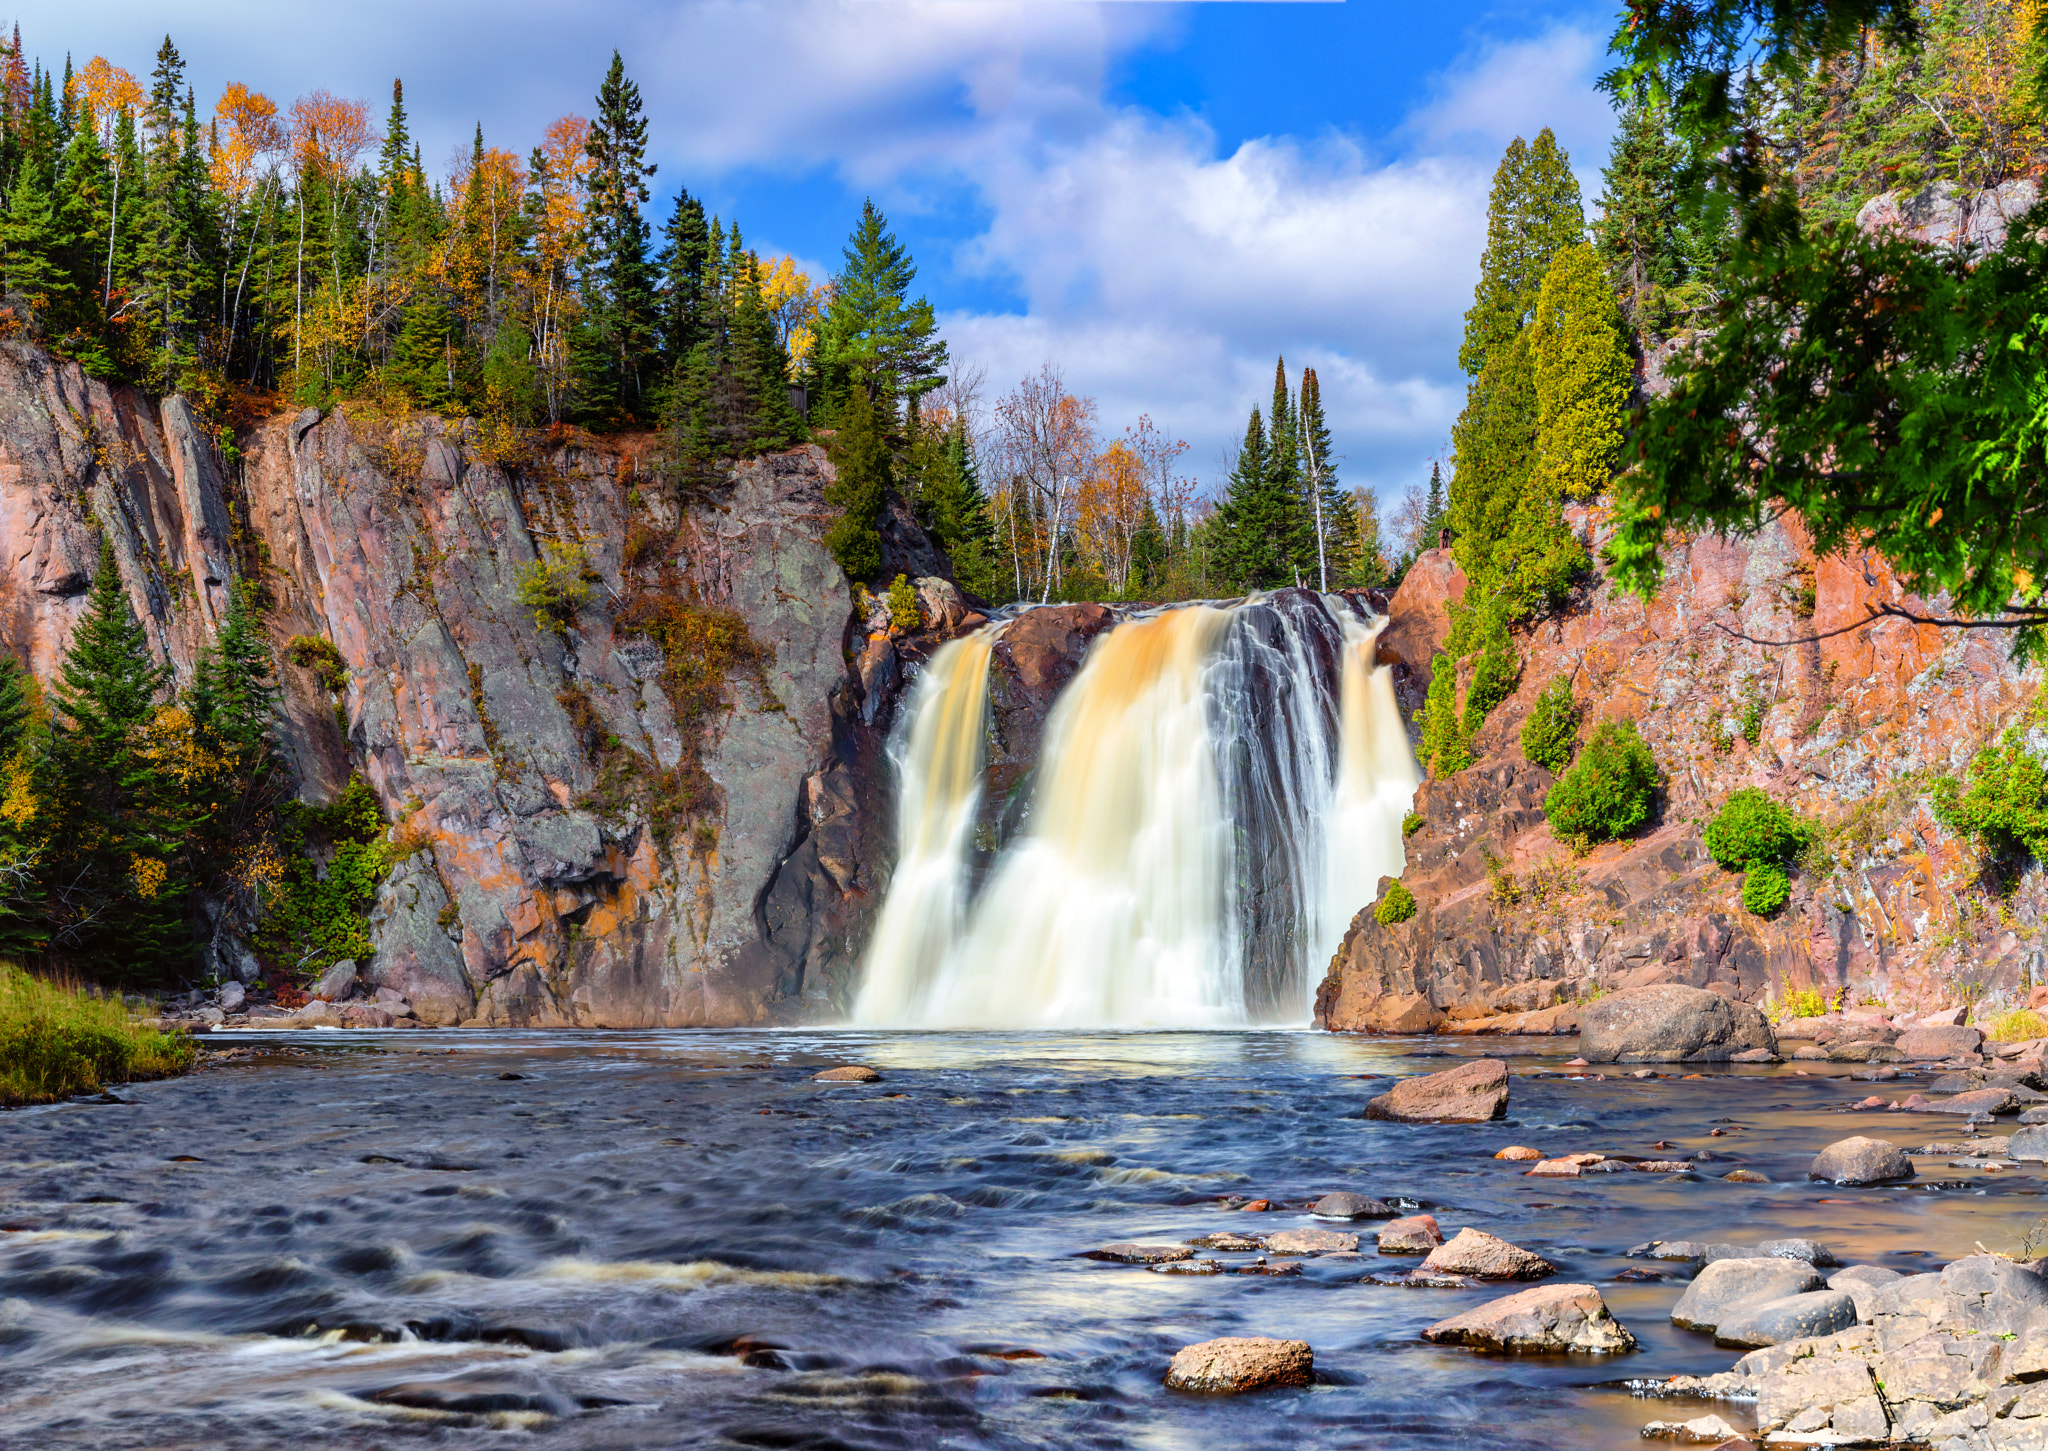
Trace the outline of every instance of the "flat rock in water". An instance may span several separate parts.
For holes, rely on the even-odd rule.
[[[1204,1342],[1181,1349],[1173,1358],[1164,1380],[1168,1388],[1206,1394],[1239,1394],[1271,1387],[1305,1386],[1311,1383],[1313,1368],[1312,1348],[1305,1341],[1262,1337],[1227,1337]]]
[[[1496,1160],[1517,1161],[1539,1161],[1545,1157],[1542,1151],[1531,1147],[1517,1145],[1504,1148],[1496,1152],[1493,1156]]]
[[[1535,1287],[1488,1303],[1466,1313],[1437,1323],[1422,1332],[1422,1338],[1432,1343],[1466,1345],[1477,1349],[1516,1353],[1621,1353],[1637,1349],[1636,1338],[1613,1318],[1596,1287],[1589,1284],[1560,1284]]]
[[[1224,1273],[1224,1266],[1216,1260],[1190,1260],[1172,1261],[1152,1264],[1148,1267],[1150,1272],[1174,1275],[1214,1275]]]
[[[1772,1182],[1767,1176],[1755,1171],[1744,1169],[1738,1169],[1722,1176],[1723,1182],[1757,1184],[1766,1184]]]
[[[1962,1115],[1981,1113],[1996,1116],[2017,1111],[2020,1103],[2011,1089],[2003,1087],[1987,1088],[1962,1093],[1928,1104],[1926,1111]]]
[[[1369,1101],[1365,1116],[1370,1119],[1417,1123],[1444,1122],[1485,1122],[1505,1116],[1509,1095],[1506,1065],[1499,1060],[1481,1059],[1444,1072],[1408,1079]]]
[[[1356,1251],[1360,1241],[1359,1235],[1335,1231],[1315,1229],[1291,1229],[1276,1232],[1266,1237],[1266,1249],[1270,1254],[1294,1256],[1313,1255],[1342,1251]]]
[[[1738,1433],[1727,1421],[1718,1415],[1709,1414],[1684,1422],[1652,1421],[1644,1426],[1641,1434],[1646,1439],[1664,1439],[1690,1444],[1705,1445],[1718,1448],[1738,1439]]]
[[[1905,1058],[1920,1060],[1941,1060],[1980,1052],[1984,1036],[1976,1027],[1936,1025],[1912,1028],[1901,1034],[1894,1045]]]
[[[1318,1218],[1348,1220],[1371,1218],[1396,1218],[1399,1211],[1378,1200],[1348,1192],[1334,1192],[1322,1196],[1309,1211]]]
[[[1525,1174],[1529,1177],[1580,1177],[1588,1168],[1601,1164],[1606,1156],[1596,1153],[1579,1153],[1536,1162]]]
[[[1383,1255],[1428,1254],[1445,1242],[1435,1217],[1426,1213],[1393,1220],[1381,1230],[1378,1237],[1378,1252]]]
[[[1672,1322],[1682,1328],[1712,1331],[1751,1307],[1821,1289],[1825,1280],[1810,1264],[1768,1256],[1762,1257],[1715,1260],[1704,1265],[1670,1312]]]
[[[2048,1106],[2029,1109],[2020,1114],[2018,1121],[2021,1125],[2033,1125],[2048,1124]]]
[[[1733,1063],[1768,1064],[1782,1061],[1777,1053],[1767,1048],[1755,1048],[1732,1053],[1728,1061]]]
[[[1814,1159],[1808,1169],[1808,1179],[1848,1186],[1905,1181],[1914,1178],[1913,1162],[1894,1144],[1888,1141],[1860,1136],[1842,1140],[1825,1148]]]
[[[2003,1146],[2007,1157],[2023,1162],[2048,1162],[2048,1122],[2036,1125],[2024,1126],[2015,1131]],[[2026,1125],[2030,1114],[2021,1116],[2021,1124]],[[2044,1114],[2044,1120],[2048,1120],[2048,1114]]]
[[[881,1077],[878,1071],[865,1065],[851,1065],[820,1072],[814,1075],[814,1081],[829,1082],[870,1083],[880,1081]]]
[[[1423,1271],[1440,1274],[1468,1275],[1491,1280],[1525,1280],[1542,1278],[1557,1273],[1557,1267],[1541,1257],[1486,1232],[1466,1226],[1454,1238],[1431,1251],[1422,1266]]]
[[[1591,1063],[1727,1061],[1736,1053],[1757,1049],[1775,1050],[1776,1039],[1760,1010],[1717,993],[1675,984],[1663,984],[1614,993],[1586,1006],[1581,1013],[1580,1054]]]
[[[1797,1294],[1745,1307],[1715,1327],[1715,1343],[1719,1346],[1750,1349],[1806,1338],[1828,1335],[1851,1328],[1859,1322],[1855,1298],[1846,1291],[1824,1289]]]
[[[1265,1248],[1265,1241],[1263,1237],[1224,1231],[1188,1240],[1188,1244],[1196,1248],[1228,1252],[1253,1252]]]
[[[1145,1244],[1121,1242],[1103,1246],[1083,1253],[1081,1257],[1108,1262],[1151,1265],[1191,1259],[1193,1255],[1190,1249],[1179,1245]]]

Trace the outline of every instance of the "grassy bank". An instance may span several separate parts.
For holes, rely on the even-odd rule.
[[[184,1034],[168,1033],[137,1023],[126,1003],[115,994],[99,999],[80,989],[45,981],[10,965],[0,964],[0,1105],[13,1106],[48,1102],[118,1083],[176,1075],[192,1067],[194,1047]]]

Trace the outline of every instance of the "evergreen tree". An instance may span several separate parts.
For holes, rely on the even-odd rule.
[[[155,729],[172,672],[154,660],[119,575],[111,542],[102,538],[97,576],[53,690],[51,770],[55,812],[66,828],[52,840],[50,948],[61,961],[99,979],[127,983],[156,982],[191,956],[183,877],[168,870],[187,834],[177,775],[158,750]]]
[[[1605,488],[1621,444],[1632,381],[1632,364],[1622,337],[1621,320],[1609,282],[1591,248],[1577,243],[1558,252],[1545,279],[1529,335],[1537,413],[1535,436],[1538,464],[1536,488],[1582,501]]]
[[[894,479],[890,451],[865,381],[856,377],[850,382],[830,450],[837,476],[826,490],[826,502],[842,510],[841,517],[828,528],[823,541],[853,583],[871,582],[883,567],[879,521]]]
[[[1585,228],[1581,195],[1566,155],[1547,126],[1530,145],[1517,136],[1497,169],[1489,202],[1487,242],[1458,360],[1463,371],[1476,377],[1492,354],[1515,338],[1532,318],[1540,287],[1552,257],[1559,248],[1583,241]]]
[[[919,500],[921,520],[946,551],[952,563],[956,580],[970,591],[991,598],[1002,589],[995,528],[963,422],[955,418],[930,466],[925,471]]]
[[[277,693],[270,650],[249,600],[250,585],[233,585],[214,643],[197,661],[189,701],[195,726],[251,773],[268,767]]]
[[[685,364],[702,337],[707,306],[705,287],[712,243],[702,204],[685,190],[678,190],[673,213],[663,233],[663,245],[656,259],[660,279],[658,344],[668,372]]]
[[[908,290],[917,273],[908,251],[887,230],[886,219],[871,199],[864,201],[861,218],[843,252],[844,264],[835,280],[832,298],[819,325],[818,364],[823,404],[829,414],[842,405],[849,387],[860,381],[880,409],[886,426],[900,401],[914,408],[919,397],[942,381],[948,352],[938,336],[932,307],[927,299],[908,300]]]
[[[1236,463],[1210,525],[1215,571],[1226,588],[1239,591],[1270,589],[1295,584],[1302,534],[1302,502],[1297,491],[1280,486],[1285,475],[1272,464],[1272,448],[1261,412],[1254,408]]]
[[[1439,548],[1443,531],[1450,526],[1447,500],[1439,461],[1433,460],[1417,547],[1423,551]]]
[[[1313,583],[1316,577],[1316,541],[1314,503],[1304,491],[1301,442],[1283,358],[1277,361],[1271,406],[1267,450],[1268,489],[1273,497],[1293,500],[1298,513],[1281,546],[1285,556],[1278,562],[1277,583]]]
[[[1680,221],[1680,174],[1683,152],[1669,131],[1667,106],[1633,90],[1624,96],[1617,130],[1613,140],[1594,232],[1598,250],[1627,323],[1637,337],[1651,342],[1665,337],[1673,321],[1679,289],[1686,275]]]
[[[1372,560],[1365,559],[1361,517],[1355,502],[1341,485],[1320,398],[1319,383],[1313,367],[1302,372],[1296,423],[1305,488],[1318,503],[1321,532],[1320,550],[1311,556],[1318,568],[1317,588],[1326,590],[1333,587],[1367,587],[1378,583],[1376,548]]]
[[[597,97],[586,150],[594,166],[587,180],[587,311],[573,352],[580,420],[596,426],[616,426],[644,413],[654,389],[656,306],[647,249],[649,230],[639,208],[651,196],[646,182],[657,168],[645,160],[646,126],[638,87],[626,78],[621,58],[616,50]]]
[[[458,370],[458,321],[435,288],[424,288],[406,311],[406,319],[393,350],[391,374],[395,381],[425,409],[448,414],[459,409]]]

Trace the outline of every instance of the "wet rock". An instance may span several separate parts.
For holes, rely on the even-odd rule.
[[[1378,1252],[1383,1255],[1429,1254],[1445,1242],[1435,1217],[1426,1213],[1393,1220],[1381,1230],[1378,1237]]]
[[[2006,1142],[2005,1153],[2009,1157],[2022,1162],[2048,1162],[2048,1110],[2032,1110],[2021,1116],[2020,1123],[2024,1126],[2015,1131]],[[2042,1116],[2034,1125],[2028,1125],[2028,1120],[2038,1113]]]
[[[1229,1252],[1254,1252],[1265,1248],[1264,1237],[1245,1235],[1226,1231],[1203,1236],[1187,1242],[1195,1248]]]
[[[1711,1331],[1750,1308],[1823,1288],[1823,1277],[1809,1264],[1767,1256],[1716,1260],[1705,1264],[1671,1311],[1671,1321],[1682,1328]]]
[[[324,972],[310,990],[310,996],[325,1002],[337,1002],[347,997],[356,985],[358,977],[357,963],[345,959],[335,963]]]
[[[1164,1378],[1167,1388],[1197,1393],[1234,1395],[1274,1387],[1305,1386],[1311,1384],[1313,1368],[1312,1348],[1305,1341],[1260,1337],[1226,1337],[1186,1347],[1175,1355]]]
[[[1309,1211],[1318,1218],[1345,1220],[1393,1218],[1400,1212],[1378,1200],[1347,1192],[1335,1192],[1322,1196]]]
[[[1728,1061],[1733,1063],[1768,1064],[1782,1061],[1779,1054],[1767,1048],[1753,1048],[1732,1053]]]
[[[1431,1273],[1469,1275],[1492,1280],[1525,1280],[1542,1278],[1557,1273],[1557,1267],[1541,1257],[1495,1236],[1467,1226],[1455,1237],[1431,1251],[1421,1269]]]
[[[1881,1063],[1902,1061],[1905,1056],[1887,1042],[1866,1039],[1828,1046],[1826,1056],[1828,1061],[1840,1063]]]
[[[1154,1265],[1193,1259],[1192,1251],[1184,1246],[1117,1242],[1084,1252],[1081,1257],[1094,1260],[1128,1264]]]
[[[1275,1255],[1303,1256],[1342,1251],[1356,1251],[1361,1238],[1357,1235],[1335,1231],[1314,1229],[1290,1229],[1276,1232],[1266,1237],[1266,1250]]]
[[[1719,1447],[1736,1438],[1738,1433],[1727,1421],[1718,1415],[1709,1414],[1684,1422],[1651,1421],[1644,1426],[1641,1434],[1646,1439],[1660,1439]]]
[[[1744,1307],[1714,1328],[1716,1345],[1751,1348],[1780,1344],[1786,1341],[1832,1334],[1856,1325],[1859,1317],[1854,1298],[1845,1291],[1820,1289]]]
[[[1177,1275],[1216,1275],[1224,1272],[1224,1267],[1220,1262],[1209,1259],[1198,1260],[1191,1259],[1180,1261],[1169,1261],[1149,1265],[1149,1270],[1154,1273]]]
[[[2010,1089],[2002,1087],[1992,1088],[1987,1087],[1930,1103],[1925,1111],[1961,1115],[1977,1114],[1998,1115],[2016,1112],[2020,1106],[2018,1100]]]
[[[1901,1033],[1894,1045],[1905,1058],[1917,1060],[1939,1060],[1966,1054],[1977,1054],[1981,1049],[1984,1035],[1977,1028],[1962,1026],[1920,1025]]]
[[[1888,1141],[1865,1137],[1851,1137],[1829,1146],[1816,1156],[1808,1170],[1809,1179],[1848,1186],[1905,1181],[1915,1177],[1912,1162],[1898,1147]]]
[[[1513,1353],[1577,1352],[1592,1353],[1624,1353],[1638,1348],[1634,1336],[1614,1319],[1596,1287],[1588,1284],[1561,1284],[1535,1287],[1488,1303],[1466,1313],[1437,1323],[1422,1331],[1422,1338],[1430,1343],[1464,1345],[1483,1350]]]
[[[1370,1119],[1416,1123],[1445,1122],[1483,1122],[1503,1117],[1510,1097],[1505,1062],[1482,1058],[1445,1072],[1405,1080],[1368,1102],[1365,1116]]]
[[[1795,1061],[1827,1061],[1829,1055],[1827,1049],[1811,1044],[1805,1044],[1794,1050],[1792,1057]]]
[[[1541,1150],[1525,1146],[1510,1146],[1497,1151],[1493,1156],[1496,1160],[1519,1161],[1538,1161],[1545,1157]]]
[[[1723,1182],[1750,1184],[1767,1184],[1772,1182],[1769,1177],[1761,1173],[1746,1169],[1738,1169],[1722,1176]]]
[[[1849,1294],[1854,1302],[1858,1320],[1868,1320],[1873,1313],[1872,1307],[1879,1290],[1905,1277],[1900,1272],[1876,1266],[1854,1266],[1838,1271],[1827,1278],[1828,1289]]]
[[[849,1065],[823,1071],[813,1075],[814,1081],[833,1083],[871,1083],[880,1081],[882,1076],[877,1070],[865,1065]]]
[[[342,1027],[345,1021],[340,1006],[316,999],[293,1013],[290,1020],[293,1026],[311,1028],[327,1027],[336,1028]]]
[[[1526,1171],[1525,1176],[1542,1177],[1580,1177],[1587,1169],[1605,1162],[1605,1156],[1597,1153],[1583,1153],[1564,1156],[1559,1158],[1539,1161]]]
[[[1769,1023],[1756,1008],[1711,991],[1668,983],[1614,993],[1586,1006],[1581,1013],[1580,1052],[1590,1063],[1726,1061],[1736,1052],[1776,1048]]]

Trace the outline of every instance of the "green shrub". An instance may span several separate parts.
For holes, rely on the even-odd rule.
[[[341,959],[366,960],[371,954],[367,920],[377,889],[400,854],[385,838],[385,823],[374,790],[357,774],[331,807],[310,807],[292,801],[280,814],[280,835],[286,858],[280,881],[266,894],[265,913],[255,932],[255,945],[264,958],[293,974],[316,974]],[[327,858],[324,873],[315,863],[316,854]]]
[[[1417,912],[1417,903],[1411,892],[1396,879],[1390,886],[1383,898],[1374,906],[1374,917],[1382,926],[1389,926],[1411,919]]]
[[[1768,860],[1757,860],[1750,864],[1744,876],[1741,895],[1744,907],[1756,916],[1770,916],[1784,906],[1789,897],[1790,889],[1789,878],[1782,864]]]
[[[1935,815],[1948,830],[1970,837],[1990,856],[2024,853],[2037,859],[2048,859],[2048,771],[2027,746],[2022,732],[2017,727],[2007,729],[1996,744],[1977,751],[1966,768],[1967,788],[1951,775],[1939,779],[1934,786],[1931,803]]]
[[[1653,755],[1632,721],[1609,719],[1599,726],[1577,761],[1551,789],[1545,799],[1545,811],[1558,838],[1582,850],[1598,842],[1620,838],[1633,832],[1648,821],[1661,776]]]
[[[329,693],[339,693],[346,689],[350,673],[346,660],[331,640],[318,636],[299,635],[291,638],[286,644],[286,655],[295,664],[313,671]]]
[[[1744,788],[1731,794],[1704,833],[1705,844],[1714,861],[1729,870],[1742,870],[1758,862],[1785,863],[1797,855],[1806,843],[1808,831],[1787,808],[1757,788]]]
[[[904,574],[899,574],[887,592],[887,604],[892,625],[898,630],[907,632],[919,629],[924,622],[917,589]]]
[[[9,964],[0,964],[0,1104],[11,1106],[52,1101],[112,1084],[174,1075],[190,1069],[195,1053],[190,1038],[138,1024],[119,995],[97,997],[32,976]]]
[[[563,631],[573,622],[576,612],[592,598],[588,555],[581,546],[548,541],[543,544],[541,556],[520,570],[517,589],[518,602],[530,610],[536,623],[542,630]]]
[[[1432,678],[1425,703],[1421,750],[1422,762],[1439,778],[1471,766],[1472,759],[1467,741],[1458,721],[1457,663],[1451,656],[1439,654],[1434,658]]]
[[[1570,762],[1575,748],[1579,717],[1569,679],[1561,675],[1552,680],[1538,696],[1521,732],[1520,741],[1525,757],[1531,762],[1555,774],[1563,772]]]
[[[1412,836],[1422,829],[1426,824],[1426,818],[1420,813],[1411,810],[1404,816],[1402,827],[1404,839]]]
[[[2048,1036],[2048,1018],[2033,1009],[2016,1009],[1999,1015],[1993,1020],[1985,1035],[1993,1042],[2021,1042]]]
[[[1767,707],[1761,690],[1753,687],[1745,699],[1740,720],[1740,734],[1753,747],[1760,743]]]
[[[1466,696],[1462,726],[1464,737],[1474,738],[1490,712],[1513,693],[1520,675],[1520,661],[1509,634],[1504,616],[1498,608],[1488,608],[1482,628],[1483,643]]]
[[[1811,1018],[1825,1015],[1829,1008],[1824,996],[1815,989],[1801,989],[1789,993],[1785,1001],[1785,1008],[1788,1015],[1794,1018]]]

